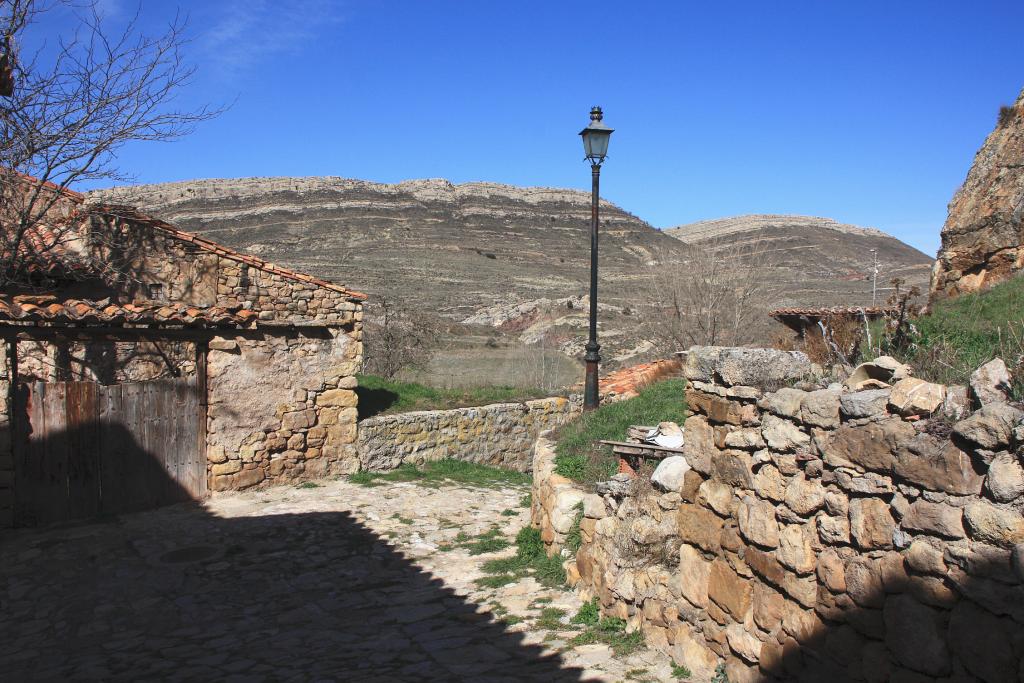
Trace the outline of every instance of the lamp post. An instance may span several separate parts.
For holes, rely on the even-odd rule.
[[[584,410],[591,410],[597,408],[599,403],[598,370],[600,359],[599,353],[600,346],[597,341],[597,311],[598,237],[599,205],[599,188],[600,168],[606,156],[612,130],[603,124],[603,113],[601,108],[594,106],[590,114],[590,124],[580,132],[586,153],[586,159],[590,162],[592,170],[592,197],[590,239],[591,245],[590,268],[590,286],[589,337],[586,347],[585,361],[586,367],[584,398]]]

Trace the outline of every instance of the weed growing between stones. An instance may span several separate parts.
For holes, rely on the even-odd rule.
[[[537,620],[536,627],[547,630],[558,630],[564,628],[562,618],[566,615],[566,611],[558,608],[551,607],[547,607],[542,610],[540,615]]]
[[[638,630],[631,633],[626,633],[626,622],[622,619],[615,617],[606,617],[576,636],[570,641],[570,645],[575,646],[597,643],[607,644],[617,656],[626,656],[640,649],[645,642],[642,633]]]
[[[503,516],[510,517],[516,516],[520,513],[512,509],[506,509],[499,513]]]
[[[541,584],[550,587],[557,587],[565,584],[566,578],[561,556],[547,557],[539,530],[528,526],[520,530],[516,538],[517,551],[515,556],[491,560],[484,563],[481,570],[489,575],[475,581],[478,587],[496,588],[505,585],[525,576],[531,575]]]
[[[582,536],[580,527],[584,514],[584,509],[583,502],[581,501],[572,508],[576,511],[573,522],[566,536],[565,542],[565,546],[574,553],[578,551],[582,544]]]
[[[314,482],[302,482],[304,483],[298,484],[296,488],[303,489],[313,489],[318,488],[321,486]]]
[[[589,602],[583,604],[580,608],[576,615],[572,618],[571,623],[576,624],[580,624],[586,626],[593,626],[597,624],[600,618],[598,600],[596,597]]]
[[[527,485],[532,481],[530,474],[452,459],[445,459],[426,463],[420,466],[408,463],[388,472],[359,472],[349,476],[349,482],[365,486],[380,486],[387,482],[408,482],[436,488],[442,485],[452,483],[485,488]]]
[[[729,680],[725,670],[725,663],[720,663],[716,668],[714,677],[712,678],[710,683],[729,683]]]
[[[469,551],[469,555],[478,555],[498,551],[508,547],[511,543],[502,536],[500,528],[494,526],[489,530],[477,536],[475,539],[471,540],[467,537],[462,541],[461,546]],[[465,535],[461,533],[456,538],[456,540]]]
[[[392,515],[392,519],[396,520],[402,524],[409,525],[413,524],[414,520],[412,519],[401,516],[398,512]]]
[[[673,677],[679,679],[689,679],[692,674],[690,670],[685,666],[679,665],[673,663],[671,672]]]
[[[628,670],[625,675],[626,680],[644,681],[648,680],[647,678],[648,670],[644,668],[637,668]]]

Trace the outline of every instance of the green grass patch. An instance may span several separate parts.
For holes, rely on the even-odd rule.
[[[545,553],[539,530],[529,526],[520,530],[516,538],[517,555],[506,558],[499,558],[485,562],[480,569],[491,576],[476,580],[477,585],[483,587],[499,587],[530,574],[541,584],[548,587],[559,587],[564,585],[566,580],[565,570],[562,566],[562,558],[558,555],[549,558]]]
[[[314,482],[304,482],[297,485],[296,488],[303,489],[311,489],[320,488],[320,485]]]
[[[624,440],[627,428],[633,424],[654,425],[663,421],[672,421],[681,425],[684,421],[686,408],[684,391],[685,383],[683,379],[670,379],[653,384],[640,391],[638,397],[599,407],[557,430],[556,459],[556,472],[578,482],[592,484],[609,478],[617,472],[617,459],[611,452],[610,447],[597,445],[598,440]]]
[[[516,516],[519,514],[518,511],[511,509],[506,509],[499,513],[503,516],[510,517]]]
[[[593,626],[597,624],[600,618],[598,600],[596,597],[589,602],[583,604],[575,616],[572,618],[571,623],[587,626]]]
[[[409,482],[434,488],[453,483],[484,488],[526,485],[530,483],[532,478],[530,474],[452,459],[444,459],[425,463],[420,466],[404,464],[394,470],[383,472],[359,472],[349,476],[350,482],[366,486],[380,486],[387,482]]]
[[[496,552],[510,546],[510,542],[503,537],[499,528],[494,527],[489,530],[479,535],[475,539],[469,540],[465,540],[461,543],[461,547],[466,548],[470,555],[478,555],[492,552]]]
[[[519,502],[519,507],[524,508],[530,508],[532,504],[532,493],[527,491],[521,498]]]
[[[357,375],[358,416],[360,420],[376,415],[400,413],[421,410],[434,410],[485,405],[494,403],[517,402],[550,396],[551,392],[540,389],[504,386],[487,386],[451,389],[436,388],[417,383],[386,379],[377,375]]]
[[[1024,400],[1024,372],[1021,367],[1024,348],[1024,276],[1018,276],[986,291],[935,302],[929,314],[912,320],[916,332],[912,332],[908,349],[889,348],[884,341],[877,350],[892,355],[915,368],[915,376],[930,381],[948,384],[967,384],[974,369],[995,357],[1001,357],[1015,374],[1013,390],[1016,400]]]
[[[564,628],[564,624],[562,622],[562,618],[566,615],[566,611],[558,608],[551,607],[547,607],[542,609],[540,614],[536,622],[537,627],[547,630],[558,630]]]
[[[570,645],[575,646],[598,643],[603,643],[609,646],[617,656],[626,656],[641,648],[644,643],[643,634],[638,630],[631,633],[626,633],[626,622],[620,618],[612,617],[606,617],[576,636],[570,641]]]
[[[392,519],[396,520],[403,524],[410,525],[414,523],[414,519],[404,517],[399,514],[400,513],[396,513],[392,515]]]

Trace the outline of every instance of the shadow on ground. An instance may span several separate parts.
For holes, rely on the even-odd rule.
[[[196,503],[183,503],[151,511],[107,517],[97,522],[0,531],[0,669],[5,680],[85,680],[579,681],[582,671],[564,667],[560,656],[547,656],[462,597],[389,546],[385,541],[344,511],[218,518]],[[15,461],[19,514],[22,523],[101,512],[119,501],[103,501],[101,482],[134,461],[132,482],[149,490],[174,492],[148,501],[152,504],[187,497],[158,463],[122,427],[114,426],[119,458],[102,458],[81,444],[95,444],[95,425],[32,439],[32,447],[17,448]]]

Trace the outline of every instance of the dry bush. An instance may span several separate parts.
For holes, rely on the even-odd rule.
[[[746,241],[721,238],[696,246],[688,244],[683,257],[664,250],[657,254],[655,265],[651,267],[642,296],[653,310],[647,317],[645,335],[652,340],[663,355],[695,345],[721,345],[738,346],[750,343],[762,336],[770,302],[777,299],[781,292],[780,286],[764,277],[771,266],[770,251],[763,240]]]
[[[413,310],[394,303],[384,295],[380,295],[376,300],[367,306],[367,316],[364,323],[364,372],[392,379],[401,371],[423,367],[431,358],[439,345],[440,333],[436,322]]]

